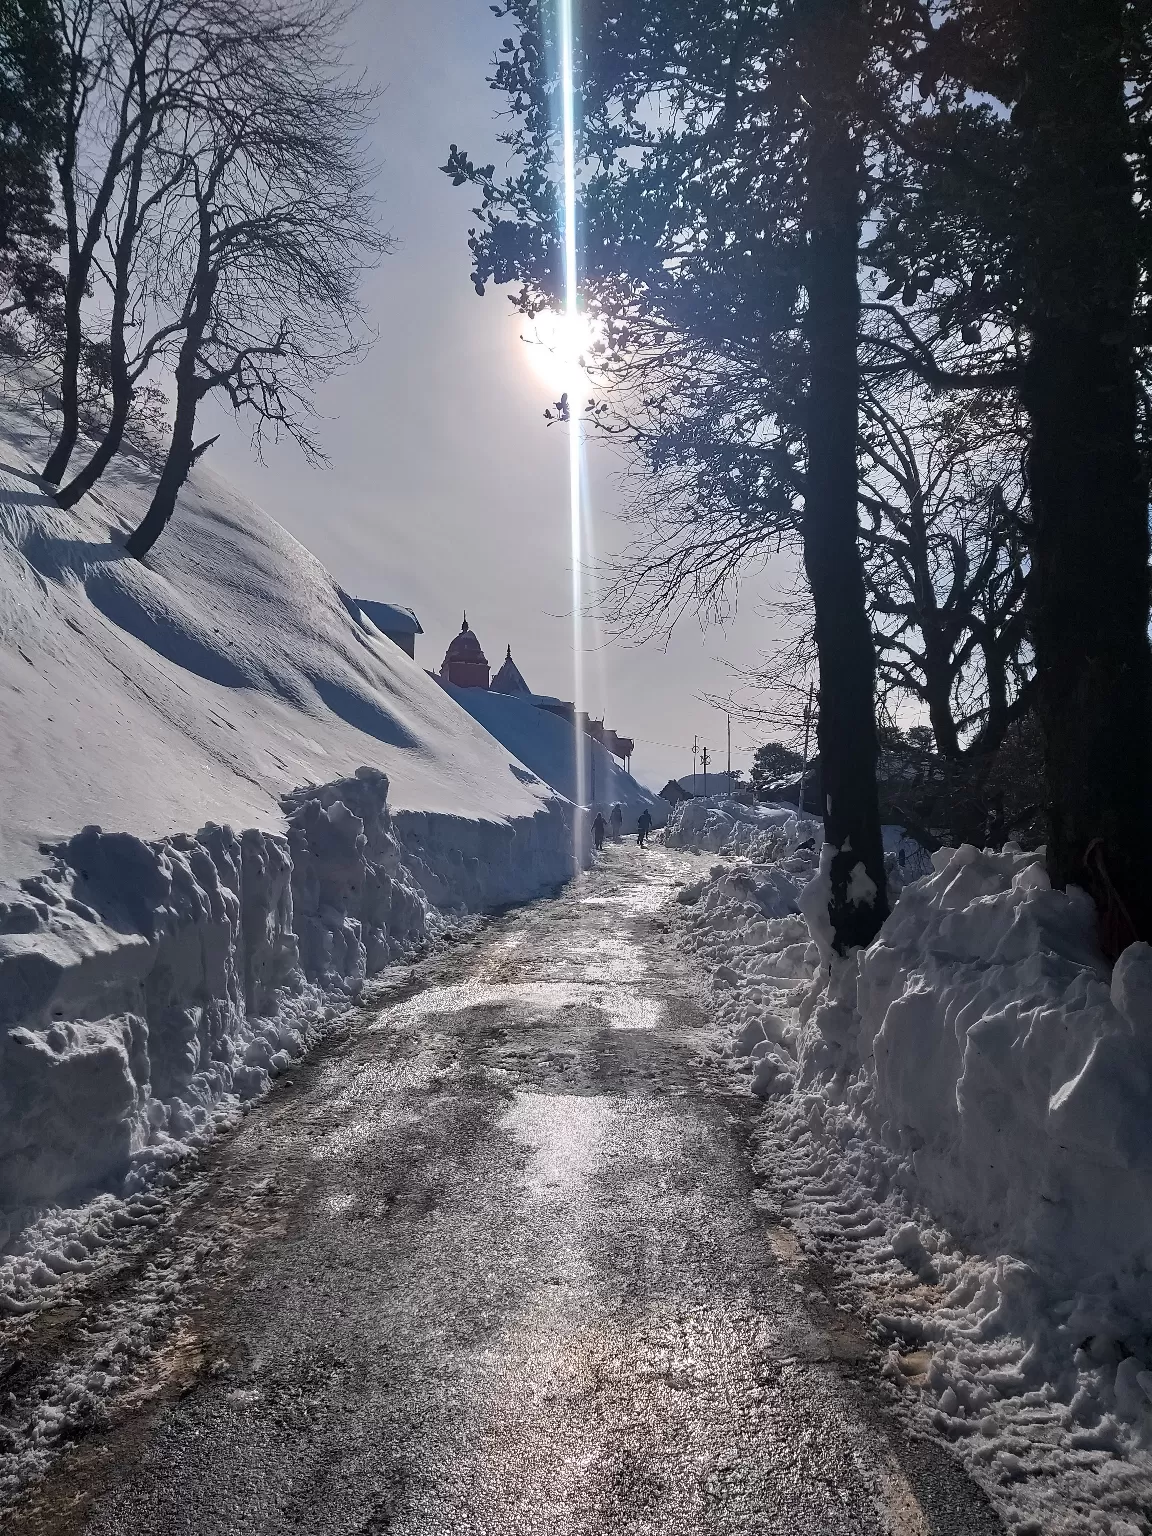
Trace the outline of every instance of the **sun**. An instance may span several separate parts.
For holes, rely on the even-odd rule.
[[[525,323],[521,335],[530,366],[538,378],[558,397],[562,393],[582,390],[588,381],[584,362],[596,338],[597,327],[586,315],[569,316],[555,311],[546,310]]]

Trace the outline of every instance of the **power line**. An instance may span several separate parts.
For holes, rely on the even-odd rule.
[[[680,751],[692,752],[693,748],[691,744],[671,743],[647,738],[633,737],[636,742],[648,745],[656,745]],[[754,754],[759,748],[749,746],[745,747],[733,746],[732,753],[741,753]]]

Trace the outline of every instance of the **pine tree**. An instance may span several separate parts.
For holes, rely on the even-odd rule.
[[[913,307],[902,361],[932,380],[935,350],[909,338],[935,332],[935,345],[963,357],[963,370],[984,369],[1018,390],[1027,417],[1031,563],[1027,607],[1046,764],[1049,869],[1057,885],[1080,884],[1097,900],[1102,946],[1112,956],[1134,938],[1152,939],[1152,655],[1149,648],[1148,422],[1149,340],[1147,329],[1152,239],[1147,191],[1152,170],[1152,20],[1144,0],[960,0],[914,59],[933,110],[916,124],[920,170],[881,218],[872,254],[891,276],[890,295],[911,282]]]
[[[4,291],[0,311],[5,317],[24,311],[40,318],[46,315],[63,287],[51,259],[63,237],[53,218],[51,158],[63,132],[63,59],[49,0],[0,0],[0,283]]]

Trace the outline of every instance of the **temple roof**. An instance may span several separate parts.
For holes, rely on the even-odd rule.
[[[509,644],[505,660],[491,682],[490,686],[492,690],[507,694],[530,695],[531,691],[513,660]]]
[[[475,634],[470,628],[465,613],[460,633],[450,642],[444,658],[445,665],[450,661],[471,662],[487,665],[487,659]]]

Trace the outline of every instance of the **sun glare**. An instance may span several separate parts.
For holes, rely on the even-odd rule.
[[[553,311],[545,311],[525,323],[521,333],[530,365],[537,378],[558,398],[562,393],[585,389],[587,378],[585,361],[595,340],[595,327],[588,317],[579,313],[574,315]]]

